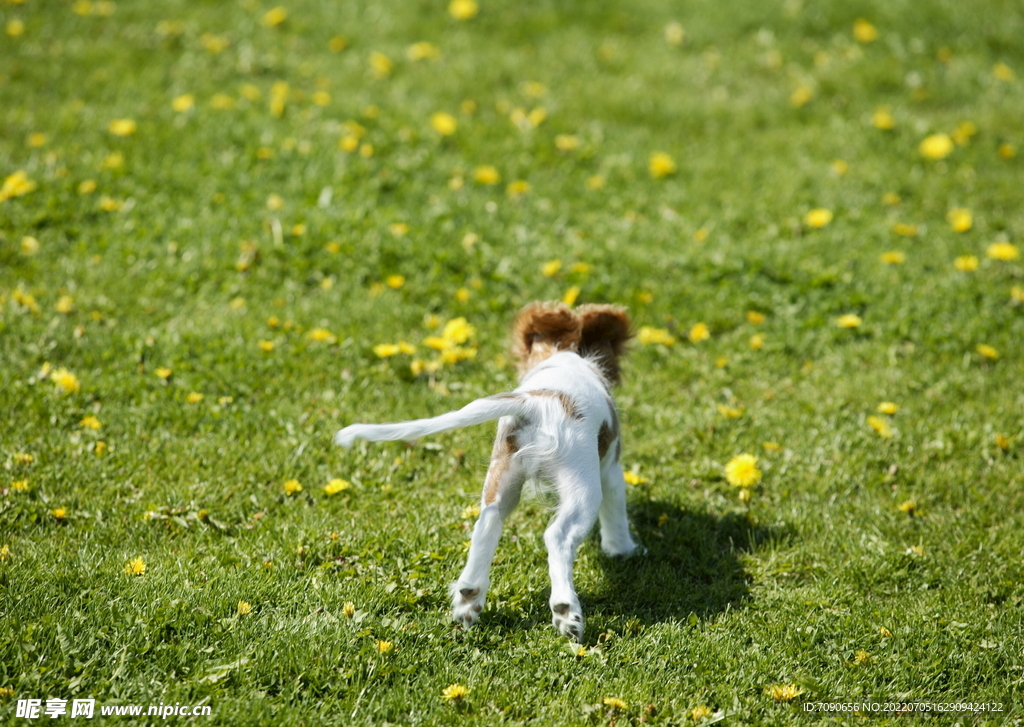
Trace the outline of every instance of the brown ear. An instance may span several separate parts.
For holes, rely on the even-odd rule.
[[[589,304],[580,307],[577,311],[582,327],[579,349],[580,355],[594,357],[611,384],[618,384],[620,380],[619,358],[626,352],[627,343],[631,337],[631,322],[625,306]]]
[[[521,373],[531,368],[542,359],[557,351],[577,351],[580,341],[580,321],[576,314],[561,302],[535,302],[527,305],[518,314],[513,327],[513,341],[511,354],[517,361],[517,367]]]

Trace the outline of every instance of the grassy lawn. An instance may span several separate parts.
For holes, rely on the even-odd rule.
[[[14,724],[18,699],[96,699],[97,722],[296,725],[993,724],[1024,723],[1024,65],[1024,17],[1016,0],[566,2],[291,0],[279,9],[259,1],[0,0],[0,715]],[[638,332],[619,391],[632,525],[649,554],[625,563],[602,557],[595,535],[581,547],[575,579],[587,618],[585,643],[572,645],[551,628],[543,534],[552,503],[526,500],[506,525],[480,627],[466,632],[449,621],[447,589],[464,559],[494,427],[460,430],[418,442],[333,447],[330,436],[343,424],[428,417],[516,385],[506,352],[510,319],[525,302],[558,299],[628,304]],[[807,711],[819,703],[989,703],[1002,712],[915,713]],[[102,717],[99,705],[209,705],[208,717]],[[761,480],[752,488],[730,485],[725,465],[742,453],[756,457]],[[454,345],[449,322],[472,335]]]

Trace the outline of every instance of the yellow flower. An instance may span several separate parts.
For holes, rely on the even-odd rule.
[[[965,232],[971,229],[973,225],[973,217],[969,210],[961,208],[953,208],[947,214],[947,219],[952,229],[956,232]]]
[[[297,479],[289,479],[283,484],[283,488],[287,496],[290,496],[303,490],[302,486]]]
[[[891,130],[895,128],[896,124],[895,120],[888,107],[883,106],[876,109],[872,116],[872,125],[881,130]]]
[[[203,33],[198,40],[199,44],[208,52],[215,55],[226,49],[231,44],[227,37],[215,35],[210,33]]]
[[[562,302],[569,306],[573,306],[578,298],[581,291],[580,287],[574,285],[569,288],[563,296]]]
[[[902,512],[908,515],[913,515],[916,510],[916,502],[912,500],[907,500],[897,505],[897,509]],[[883,633],[883,635],[891,636],[891,634],[887,634]]]
[[[20,242],[21,253],[26,256],[33,256],[37,255],[40,249],[40,245],[37,239],[31,236],[23,236]]]
[[[466,686],[458,684],[452,684],[442,690],[441,697],[447,701],[455,701],[463,699],[470,692]],[[453,0],[453,4],[458,1],[460,0]]]
[[[1003,142],[998,148],[998,153],[1001,158],[1006,159],[1011,159],[1017,156],[1017,149],[1015,145],[1008,142]]]
[[[659,517],[657,521],[658,527],[662,527],[669,522],[670,518],[667,513],[662,513]]]
[[[895,234],[907,237],[913,237],[917,235],[918,229],[916,225],[908,223],[903,223],[899,222],[894,224],[892,229]]]
[[[893,192],[887,192],[883,194],[881,199],[882,203],[888,206],[894,206],[900,204],[902,200],[899,195]]]
[[[893,415],[897,412],[899,407],[896,403],[892,402],[881,402],[877,407],[877,412],[888,415]]]
[[[813,93],[811,89],[802,85],[795,89],[790,96],[790,103],[793,107],[798,108],[802,107],[808,103],[813,97]]]
[[[94,446],[94,453],[98,456],[103,456],[107,452],[108,446],[105,442],[101,441],[97,441]]]
[[[93,415],[88,415],[80,421],[80,426],[94,430],[100,429],[102,425],[99,419]]]
[[[382,654],[386,654],[391,652],[395,648],[392,642],[384,640],[375,640],[375,646],[378,652]]]
[[[614,697],[603,697],[602,703],[606,706],[619,710],[624,710],[628,709],[628,704],[621,699]]]
[[[173,373],[171,369],[166,367],[158,367],[155,371],[155,375],[166,382],[171,377]]]
[[[638,330],[637,338],[641,344],[648,345],[657,343],[667,346],[675,345],[676,339],[665,329],[660,329],[649,326],[643,326]]]
[[[258,340],[257,345],[260,350],[268,353],[273,351],[276,346],[274,342],[269,340]]]
[[[85,179],[77,186],[77,192],[82,195],[86,194],[90,194],[97,189],[97,183],[91,179]]]
[[[263,24],[268,27],[277,27],[286,21],[288,17],[287,9],[281,6],[277,6],[266,12],[262,19]]]
[[[1013,286],[1011,289],[1011,300],[1018,304],[1024,304],[1024,286]]]
[[[508,185],[506,191],[509,196],[515,198],[523,195],[529,193],[531,189],[531,185],[524,180],[515,180]]]
[[[386,285],[391,288],[396,290],[402,288],[406,282],[406,278],[402,275],[398,274],[394,274],[387,277],[385,280]]]
[[[10,557],[10,549],[8,544],[4,544],[0,549],[0,562],[7,561]],[[13,690],[7,695],[8,690],[5,689],[3,696],[9,696],[13,695]]]
[[[557,150],[564,152],[568,152],[576,150],[580,145],[580,138],[574,135],[560,134],[555,137],[554,143]]]
[[[102,196],[99,202],[99,205],[101,209],[108,212],[117,211],[123,207],[123,203],[108,196]]]
[[[467,303],[471,296],[471,292],[468,288],[460,287],[456,292],[454,297],[457,301],[461,303]]]
[[[864,664],[870,662],[871,660],[870,654],[864,650],[856,650],[854,658],[854,662],[858,664]]]
[[[124,572],[130,575],[141,575],[145,573],[146,569],[146,564],[141,556],[129,560],[125,567]]]
[[[239,88],[239,95],[251,102],[258,101],[262,96],[260,89],[256,86],[250,83],[244,83]]]
[[[671,21],[666,26],[664,30],[664,36],[667,43],[674,46],[679,46],[683,44],[686,34],[684,27],[678,21]]]
[[[19,452],[14,454],[14,459],[17,464],[22,465],[29,465],[35,462],[35,458],[33,454]]]
[[[930,160],[941,160],[948,156],[954,149],[954,144],[951,138],[946,134],[940,133],[928,136],[919,144],[919,151],[921,155]]]
[[[984,357],[991,360],[997,360],[1000,356],[998,350],[991,346],[986,344],[979,344],[975,347],[977,352]]]
[[[1010,261],[1018,259],[1020,255],[1019,249],[1011,243],[1003,241],[993,243],[987,247],[986,255],[992,259],[1004,261]]]
[[[1009,438],[1002,434],[998,433],[994,435],[994,442],[996,446],[1005,451],[1009,449],[1010,443]],[[17,483],[12,483],[12,486],[16,484]]]
[[[867,422],[870,427],[883,438],[890,438],[893,436],[893,432],[887,420],[873,415],[867,417]]]
[[[476,330],[464,317],[460,317],[447,322],[442,331],[442,336],[445,340],[458,344],[464,343],[476,334]]]
[[[650,155],[648,167],[650,175],[657,179],[672,175],[677,171],[677,166],[675,161],[669,154],[662,152],[655,152]]]
[[[436,112],[431,117],[430,122],[433,129],[439,134],[443,136],[449,136],[455,133],[458,128],[458,123],[455,117],[448,113],[444,112]]]
[[[29,486],[28,480],[21,480],[11,481],[11,486],[14,490],[19,491],[26,491]]]
[[[37,132],[38,133],[33,133],[28,137],[27,142],[28,146],[32,148],[38,148],[44,146],[48,140],[45,134]]]
[[[307,336],[310,340],[317,342],[321,342],[333,344],[336,340],[336,337],[329,331],[323,328],[315,328],[308,333]]]
[[[375,51],[370,54],[369,59],[370,66],[377,78],[385,78],[392,72],[394,65],[393,61],[389,57],[382,53]]]
[[[132,135],[137,129],[137,124],[133,119],[127,118],[122,119],[116,119],[111,121],[108,126],[108,131],[116,136],[125,137]]]
[[[348,46],[348,41],[345,37],[338,35],[331,38],[328,44],[330,50],[335,53],[339,53],[345,50]]]
[[[1014,72],[1009,66],[1002,62],[998,62],[993,66],[992,73],[997,79],[1008,83],[1014,79]]]
[[[80,380],[72,373],[63,367],[55,370],[50,374],[50,379],[54,382],[62,393],[77,393],[80,389]]]
[[[699,722],[712,714],[711,708],[705,705],[700,705],[690,710],[690,717],[695,722]]]
[[[349,601],[344,603],[342,610],[343,615],[347,618],[352,618],[355,613],[355,604]]]
[[[965,121],[958,124],[951,137],[954,142],[959,145],[964,145],[968,144],[973,136],[977,134],[978,130],[976,124],[970,121]]]
[[[906,258],[905,254],[899,251],[887,251],[880,256],[880,259],[887,264],[901,264],[905,262]]]
[[[744,412],[743,409],[722,404],[718,404],[716,407],[719,414],[726,418],[734,419],[742,417]]]
[[[497,185],[501,180],[500,174],[494,166],[490,165],[480,165],[474,171],[474,179],[477,183],[490,186]]]
[[[427,59],[437,59],[440,55],[440,49],[432,43],[424,41],[414,43],[407,48],[406,53],[407,58],[413,62]]]
[[[37,188],[37,183],[30,179],[25,171],[18,170],[6,177],[0,190],[0,203],[10,198],[25,195],[33,191]]]
[[[751,454],[745,453],[734,457],[725,465],[725,474],[728,484],[739,487],[751,487],[756,485],[761,481],[762,473],[757,464],[757,457]]]
[[[711,335],[706,323],[700,322],[693,325],[688,332],[688,338],[693,343],[697,343],[709,339]]]
[[[634,486],[646,483],[647,479],[632,471],[623,472],[623,477],[626,483]]]
[[[64,314],[68,314],[72,312],[74,308],[74,299],[68,295],[62,295],[55,304],[55,310],[59,313]]]
[[[243,600],[239,600],[237,604],[237,614],[240,616],[249,615],[247,614],[251,613],[252,608],[251,604]]]
[[[857,328],[862,324],[862,320],[857,314],[845,314],[836,319],[836,325],[841,328]]]
[[[546,277],[553,277],[561,270],[562,266],[561,260],[556,259],[544,263],[541,268],[542,275]]]
[[[879,630],[880,635],[886,638],[892,638],[893,636],[892,632],[888,629],[882,625]]]
[[[234,108],[236,104],[235,99],[229,95],[222,93],[216,93],[211,97],[210,102],[211,107],[217,110],[230,110]]]
[[[831,210],[824,208],[817,208],[809,211],[803,218],[804,224],[814,229],[822,228],[828,225],[833,219],[833,214]]]
[[[53,517],[58,520],[63,520],[67,517],[67,512],[66,508],[62,507],[58,507],[50,511]]]
[[[750,347],[754,350],[761,350],[764,345],[764,336],[761,334],[756,334],[750,337],[749,342]]]
[[[334,478],[327,483],[324,487],[324,492],[328,495],[334,495],[349,488],[351,485],[348,481],[338,478]]]
[[[105,157],[101,165],[102,169],[117,169],[123,167],[124,163],[124,155],[120,152],[113,152]]]
[[[589,190],[597,190],[603,188],[606,183],[605,177],[601,175],[593,175],[588,177],[585,184]]]
[[[448,6],[448,12],[454,19],[463,21],[468,20],[476,16],[479,12],[479,8],[476,0],[451,0]]]
[[[172,108],[175,112],[182,113],[186,112],[192,109],[195,104],[195,100],[193,94],[183,94],[174,98],[171,103]]]
[[[197,392],[190,392],[186,397],[187,402],[191,404],[196,404],[202,401],[204,397],[204,394]]]
[[[399,346],[395,344],[377,344],[373,349],[374,354],[381,358],[384,358],[396,355],[400,352]]]
[[[964,272],[971,272],[977,270],[979,265],[979,261],[977,257],[973,255],[963,255],[954,259],[954,267],[958,270]]]
[[[792,684],[779,684],[771,686],[766,692],[774,701],[792,701],[803,693],[801,689],[797,686]]]

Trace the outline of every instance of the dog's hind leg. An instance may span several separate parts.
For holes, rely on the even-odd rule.
[[[610,458],[601,465],[602,500],[599,517],[602,549],[609,556],[620,557],[643,553],[644,549],[635,543],[630,533],[626,510],[626,486],[620,461]]]
[[[560,502],[556,516],[545,531],[544,538],[548,551],[549,568],[552,587],[550,601],[553,625],[563,634],[578,641],[582,640],[584,624],[582,610],[573,582],[573,568],[578,547],[593,527],[598,517],[601,498],[600,491],[600,473],[595,452],[591,464],[561,468],[555,476]]]
[[[489,583],[489,572],[501,534],[504,521],[518,504],[526,474],[516,455],[519,447],[513,422],[503,420],[499,425],[499,430],[485,482],[479,517],[475,525],[466,564],[458,580],[451,587],[453,619],[469,628],[475,623],[484,607]]]

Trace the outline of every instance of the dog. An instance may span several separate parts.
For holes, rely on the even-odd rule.
[[[627,515],[618,414],[610,391],[620,380],[619,362],[631,337],[629,317],[624,307],[609,305],[584,305],[574,311],[561,303],[534,302],[521,309],[514,323],[512,352],[521,380],[515,390],[478,399],[460,409],[433,418],[387,424],[352,424],[337,432],[334,442],[348,448],[357,440],[384,441],[407,440],[497,419],[498,429],[465,568],[451,588],[452,617],[467,628],[474,625],[484,608],[490,569],[505,520],[520,501],[522,487],[529,478],[548,482],[559,498],[556,514],[544,533],[551,581],[550,605],[553,625],[565,636],[582,641],[585,620],[572,579],[577,548],[599,520],[602,550],[610,556],[623,557],[643,552],[631,536]]]

